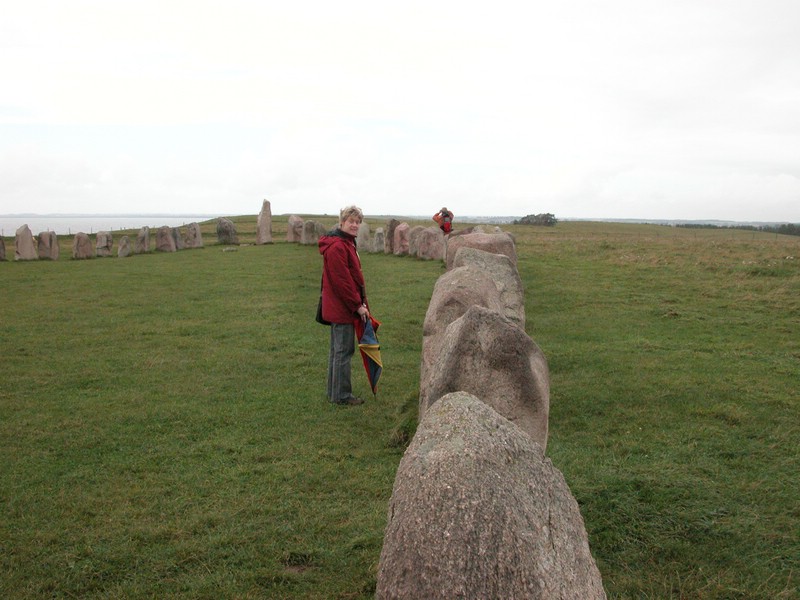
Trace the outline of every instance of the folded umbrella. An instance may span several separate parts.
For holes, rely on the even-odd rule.
[[[381,323],[370,316],[365,322],[360,319],[356,320],[356,332],[358,339],[358,345],[362,358],[364,366],[373,394],[376,394],[377,387],[382,371],[382,363],[380,353],[380,346],[375,332]]]

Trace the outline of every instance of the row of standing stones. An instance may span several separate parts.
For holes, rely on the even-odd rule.
[[[589,548],[588,538],[579,507],[564,478],[545,455],[548,431],[549,397],[549,370],[541,349],[525,332],[524,290],[517,269],[514,239],[509,233],[471,233],[448,237],[445,252],[446,271],[436,282],[423,325],[418,428],[399,465],[389,505],[387,525],[379,563],[376,597],[380,599],[511,598],[605,599],[601,577]]]

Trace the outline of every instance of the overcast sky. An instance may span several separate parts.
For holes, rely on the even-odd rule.
[[[257,214],[263,199],[270,199],[273,213],[333,213],[354,202],[368,214],[427,215],[446,205],[457,215],[522,215],[550,212],[561,218],[713,219],[800,222],[800,3],[796,0],[713,0],[405,1],[111,0],[0,0],[0,212]]]

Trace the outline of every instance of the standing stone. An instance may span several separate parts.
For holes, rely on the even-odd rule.
[[[271,206],[269,201],[265,199],[262,204],[262,207],[257,220],[256,244],[260,245],[273,243],[272,234],[272,225]]]
[[[398,225],[394,230],[393,253],[399,256],[408,255],[409,251],[409,234],[410,226],[404,222]]]
[[[288,217],[287,228],[286,241],[292,243],[300,243],[302,239],[303,225],[303,219],[295,214]]]
[[[186,238],[186,246],[189,248],[202,248],[203,246],[202,232],[199,223],[194,222],[187,225]]]
[[[310,245],[317,244],[319,238],[317,224],[312,220],[308,220],[303,223],[302,227],[300,243],[304,245]]]
[[[315,222],[316,235],[317,239],[317,240],[327,234],[329,230],[325,225],[319,222]]]
[[[409,244],[408,249],[408,254],[411,256],[418,256],[419,238],[421,234],[425,228],[419,225],[410,228],[408,236],[408,240]]]
[[[172,237],[175,244],[176,250],[183,250],[186,246],[182,235],[179,227],[172,227],[171,230]]]
[[[219,244],[226,245],[238,245],[239,241],[235,225],[232,220],[221,216],[217,221],[216,230]]]
[[[157,229],[156,234],[156,251],[161,252],[176,252],[176,247],[172,232],[172,228],[168,226],[162,226]]]
[[[490,234],[478,232],[474,232],[469,234],[463,235],[450,236],[447,243],[446,269],[452,268],[452,264],[456,253],[460,247],[471,247],[497,254],[503,254],[509,257],[516,268],[517,258],[515,247],[514,239],[509,233]]]
[[[49,231],[39,233],[38,240],[38,255],[40,259],[58,260],[60,252],[57,236],[55,232]]]
[[[461,391],[444,396],[421,420],[417,430],[398,467],[389,506],[387,524],[377,572],[376,598],[380,600],[519,599],[605,600],[601,576],[591,553],[586,530],[578,505],[560,471],[544,455],[541,446],[475,396]]]
[[[99,257],[108,257],[112,255],[113,237],[111,232],[101,231],[96,234],[96,255]]]
[[[150,228],[147,226],[143,226],[138,233],[135,241],[134,250],[135,254],[149,253],[150,249]]]
[[[356,239],[356,246],[359,250],[364,251],[371,247],[370,242],[370,226],[366,221],[362,221],[359,227]]]
[[[392,218],[387,223],[386,229],[384,249],[384,253],[389,254],[394,254],[394,239],[395,231],[396,227],[400,225],[400,221],[396,219]]]
[[[423,415],[441,398],[450,392],[463,391],[473,394],[518,426],[545,450],[547,444],[549,408],[549,372],[546,359],[541,350],[525,332],[496,311],[472,305],[464,314],[445,329],[438,353],[434,358],[425,381],[421,381],[419,415]]]
[[[0,236],[0,261],[5,261],[6,259],[6,251],[4,239]]]
[[[133,252],[131,247],[130,238],[126,235],[120,239],[117,254],[119,258],[123,258],[131,256]]]
[[[384,229],[380,227],[376,229],[372,250],[371,251],[375,253],[380,253],[384,252],[385,239],[384,234]]]
[[[445,236],[442,230],[438,227],[426,227],[420,233],[417,239],[417,249],[416,256],[422,259],[429,260],[441,260],[444,258],[445,244]]]
[[[78,232],[74,237],[72,249],[72,259],[89,259],[94,257],[94,252],[90,238],[85,232]]]
[[[15,240],[15,260],[34,260],[38,259],[38,254],[31,231],[27,224],[25,224],[16,229]]]

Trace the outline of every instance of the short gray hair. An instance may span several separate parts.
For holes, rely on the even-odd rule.
[[[340,214],[340,223],[344,223],[348,218],[353,217],[357,217],[361,221],[363,221],[363,213],[361,209],[354,205],[351,205],[341,209]]]

